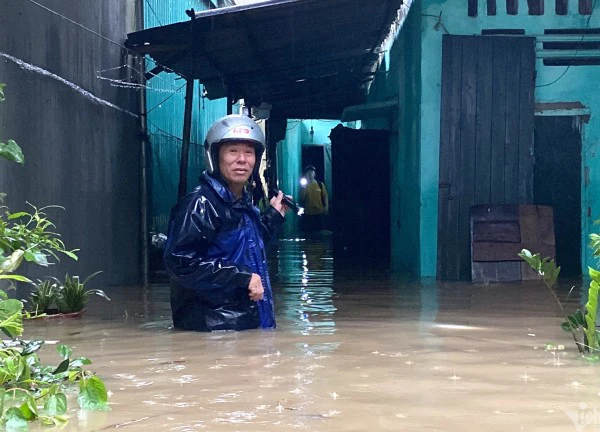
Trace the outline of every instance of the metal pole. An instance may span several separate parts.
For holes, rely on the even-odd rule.
[[[139,105],[141,135],[140,164],[140,183],[141,191],[140,214],[141,253],[142,275],[142,282],[145,289],[149,286],[149,251],[148,208],[148,195],[147,172],[147,147],[149,143],[147,127],[146,100],[146,90],[144,89],[140,94]],[[139,3],[138,28],[142,29],[144,22],[143,5]],[[143,56],[141,59],[141,70],[145,71],[145,62]],[[145,78],[142,76],[142,84],[145,84]]]
[[[228,84],[227,89],[227,115],[231,115],[232,113],[233,106],[234,102],[234,93],[233,86]]]
[[[178,198],[179,200],[183,198],[187,192],[187,178],[189,159],[189,149],[191,134],[192,108],[193,101],[194,83],[194,79],[187,79],[186,86],[185,104],[182,148],[180,164],[180,174],[178,194]]]

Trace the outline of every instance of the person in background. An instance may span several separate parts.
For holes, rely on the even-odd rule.
[[[266,263],[265,243],[274,237],[284,218],[287,208],[282,202],[283,195],[281,191],[270,200],[270,205],[262,216],[254,205],[247,185],[252,176],[258,176],[258,165],[265,148],[265,138],[260,128],[251,118],[241,115],[229,115],[216,121],[208,131],[205,142],[206,170],[200,179],[200,184],[177,204],[172,211],[164,255],[165,265],[171,279],[171,303],[173,322],[176,328],[200,331],[262,329],[276,328],[273,299]]]
[[[328,214],[329,210],[329,202],[327,190],[324,183],[316,180],[316,168],[312,165],[308,165],[305,170],[306,185],[302,186],[301,191],[301,201],[305,210],[303,225],[304,230],[310,232],[319,231],[323,229],[323,222],[324,216]]]

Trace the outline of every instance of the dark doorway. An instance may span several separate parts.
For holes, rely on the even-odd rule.
[[[438,245],[438,278],[449,280],[469,280],[471,276],[470,211],[472,206],[480,204],[531,204],[533,199],[533,157],[531,153],[534,130],[535,37],[474,36],[463,36],[443,35],[440,155]]]
[[[581,272],[581,158],[582,143],[577,117],[561,116],[559,117],[535,117],[535,124],[534,204],[553,206],[557,264],[561,266],[561,276],[579,276]]]
[[[382,130],[354,130],[340,125],[333,129],[330,136],[332,144],[332,179],[336,197],[332,210],[333,215],[334,249],[335,255],[356,258],[374,258],[381,262],[390,263],[390,189],[389,132]]]
[[[302,145],[302,170],[308,165],[313,165],[316,169],[316,174],[317,180],[321,181],[325,180],[324,146],[318,145]]]

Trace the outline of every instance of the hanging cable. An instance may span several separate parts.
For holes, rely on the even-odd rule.
[[[163,25],[157,15],[154,9],[149,1],[150,0],[145,0],[146,3],[149,7],[157,21],[160,26],[164,26]]]
[[[140,54],[129,48],[91,29],[45,6],[34,0],[26,0],[31,3],[59,17],[88,32],[97,36],[106,41],[127,51],[127,52],[136,56],[140,56]],[[156,64],[161,67],[170,72],[176,73],[175,71],[165,65],[159,63],[154,60],[151,60]],[[177,73],[184,78],[186,78],[183,74]]]

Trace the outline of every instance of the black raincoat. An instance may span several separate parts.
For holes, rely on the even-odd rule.
[[[275,328],[272,291],[268,275],[264,244],[275,235],[285,218],[271,205],[261,218],[258,210],[252,203],[251,195],[245,192],[239,201],[217,178],[205,173],[201,177],[199,186],[178,203],[172,212],[164,255],[165,264],[171,279],[171,304],[174,326],[182,329],[202,331],[225,330],[241,330],[253,328]],[[264,290],[264,299],[257,302],[250,300],[248,286],[253,272],[261,277]]]

